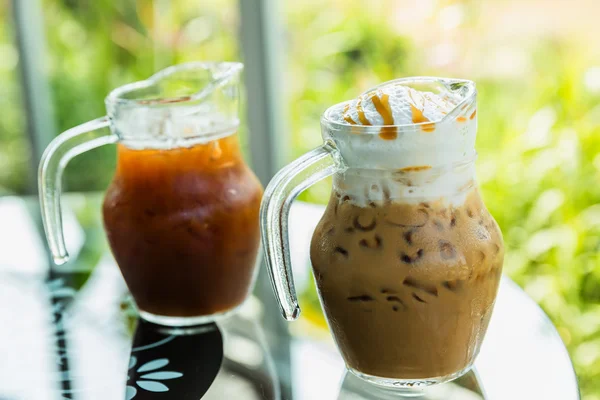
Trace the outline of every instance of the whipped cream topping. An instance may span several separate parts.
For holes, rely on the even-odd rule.
[[[474,180],[475,143],[477,127],[476,106],[473,86],[461,81],[452,86],[453,81],[416,78],[412,80],[393,81],[379,86],[350,101],[333,106],[325,113],[324,126],[324,138],[333,138],[349,170],[334,179],[334,189],[343,195],[348,195],[356,204],[365,205],[372,201],[385,201],[389,199],[401,199],[408,202],[443,198],[456,205],[462,204],[466,196],[466,190],[471,187]],[[362,127],[374,127],[366,132]],[[338,124],[333,126],[328,120]]]
[[[397,83],[381,86],[360,96],[349,103],[338,114],[336,120],[353,125],[373,125],[378,126],[389,125],[430,124],[440,121],[460,103],[461,99],[448,92],[442,95],[428,91],[420,91],[408,86]]]

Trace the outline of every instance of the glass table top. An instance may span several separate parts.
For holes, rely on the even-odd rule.
[[[140,320],[119,271],[108,250],[100,222],[100,196],[72,194],[64,197],[66,237],[73,260],[63,267],[52,267],[41,234],[35,198],[0,197],[0,241],[4,246],[0,256],[0,400],[75,399],[274,399],[289,400],[392,399],[401,398],[397,392],[372,386],[347,373],[327,330],[305,317],[294,323],[286,323],[281,317],[265,276],[260,276],[254,293],[236,315],[216,323],[176,331]],[[552,324],[538,306],[513,282],[504,277],[490,326],[474,370],[452,383],[437,386],[421,392],[421,399],[549,399],[566,400],[579,399],[576,377],[564,345]],[[295,250],[294,263],[302,268],[306,266],[306,250],[312,229],[323,208],[299,203],[293,209],[290,222]],[[308,285],[307,272],[298,271],[297,286]]]

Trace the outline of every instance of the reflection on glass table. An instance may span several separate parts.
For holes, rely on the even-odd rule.
[[[474,370],[470,370],[466,374],[452,382],[421,389],[419,392],[415,392],[416,397],[420,400],[482,400],[486,398],[484,394],[480,379]],[[388,388],[380,387],[376,387],[358,378],[351,373],[346,372],[343,379],[338,398],[338,400],[390,400],[400,398],[398,392]]]
[[[108,251],[100,221],[100,195],[67,195],[64,201],[68,245],[74,260],[64,267],[51,267],[41,236],[35,199],[0,198],[0,241],[10,244],[8,251],[0,252],[0,350],[0,400],[75,399],[246,399],[319,400],[400,398],[397,393],[373,387],[347,374],[328,332],[309,323],[306,317],[280,331],[272,328],[281,317],[276,312],[265,312],[273,295],[257,291],[237,314],[231,318],[183,332],[173,331],[139,320],[119,271]],[[477,370],[454,382],[429,389],[419,398],[460,400],[483,399],[524,399],[579,400],[577,383],[568,355],[554,327],[535,303],[509,279],[504,277],[488,333],[476,363]],[[322,208],[299,203],[293,210],[291,218],[295,266],[306,267],[311,225],[319,219]],[[305,271],[305,278],[296,280],[299,289],[313,278]]]
[[[201,399],[214,400],[239,398],[273,400],[281,398],[279,383],[275,372],[270,353],[264,341],[263,333],[255,322],[233,317],[219,325],[214,323],[178,331],[170,330],[139,319],[134,336],[129,361],[129,370],[126,388],[126,399],[151,399],[158,393],[168,392],[168,398],[177,399]]]

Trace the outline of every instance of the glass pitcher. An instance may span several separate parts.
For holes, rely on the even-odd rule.
[[[357,101],[340,103],[329,108],[321,119],[323,145],[298,159],[280,171],[267,186],[261,209],[261,232],[272,284],[285,318],[294,321],[300,312],[292,277],[287,221],[291,203],[300,192],[322,178],[333,175],[333,188],[327,208],[313,235],[310,252],[317,289],[330,329],[349,370],[367,381],[390,387],[417,387],[449,381],[468,371],[477,355],[491,315],[501,274],[504,250],[501,232],[480,197],[475,178],[476,92],[474,82],[439,78],[409,78],[388,82],[361,95]],[[383,94],[382,88],[400,88],[421,92],[421,98],[454,99],[454,105],[441,113],[437,120],[424,117],[424,104],[411,103],[412,124],[393,124],[389,94]],[[374,103],[381,125],[372,124],[365,116],[364,104]],[[356,107],[359,116],[346,114],[352,105]]]
[[[91,121],[62,133],[46,149],[39,168],[39,192],[45,231],[55,263],[60,265],[68,260],[63,235],[60,206],[61,175],[70,158],[96,147],[117,142],[117,170],[103,202],[104,225],[112,252],[143,318],[159,324],[174,326],[203,323],[232,311],[244,301],[251,289],[256,275],[256,262],[260,239],[258,218],[263,187],[242,159],[237,132],[238,124],[239,75],[243,67],[241,63],[188,63],[167,68],[147,80],[126,85],[112,91],[106,99],[107,116]],[[98,129],[110,126],[110,131]]]

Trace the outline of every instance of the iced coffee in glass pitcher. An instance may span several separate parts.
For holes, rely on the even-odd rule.
[[[59,199],[62,170],[71,157],[100,145],[117,142],[117,169],[104,200],[103,210],[104,224],[111,250],[143,318],[162,325],[182,326],[206,322],[232,311],[244,301],[252,287],[260,238],[258,216],[263,187],[243,160],[237,134],[239,122],[238,115],[239,77],[242,67],[240,63],[189,63],[168,68],[145,81],[126,85],[111,92],[106,99],[107,116],[76,127],[58,136],[47,148],[40,166],[40,196],[46,233],[55,262],[62,265],[67,259],[62,230]],[[110,131],[98,129],[110,126]]]
[[[411,78],[390,81],[368,91],[357,98],[331,107],[324,114],[321,121],[324,144],[281,170],[266,189],[261,211],[261,230],[273,286],[285,317],[289,320],[297,318],[300,310],[292,281],[287,226],[288,211],[295,196],[311,184],[333,174],[333,186],[328,206],[313,235],[310,253],[319,296],[331,331],[349,370],[358,376],[376,384],[397,387],[425,386],[452,380],[469,370],[478,352],[490,319],[502,270],[504,249],[501,232],[482,201],[475,177],[477,115],[475,85],[471,81],[431,78]]]

